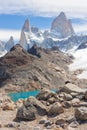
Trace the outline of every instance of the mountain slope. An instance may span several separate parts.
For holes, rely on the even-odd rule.
[[[41,57],[39,58],[36,56],[30,54],[23,49],[20,45],[17,45],[13,47],[10,52],[9,52],[2,58],[0,58],[0,67],[5,66],[6,68],[2,70],[5,74],[5,75],[9,75],[5,78],[7,80],[5,80],[1,77],[4,75],[1,75],[0,80],[2,84],[1,86],[5,86],[2,88],[5,89],[7,91],[27,91],[35,89],[38,89],[42,87],[51,88],[57,88],[63,85],[64,85],[65,81],[68,80],[68,69],[67,65],[71,63],[71,58],[65,54],[61,52],[58,50],[48,50],[40,48],[38,48],[39,52],[39,53]],[[16,87],[13,90],[13,87],[9,87],[9,84],[11,84]]]

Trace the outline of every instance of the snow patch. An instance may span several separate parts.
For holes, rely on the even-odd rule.
[[[74,71],[78,69],[82,69],[84,71],[76,77],[78,77],[78,78],[82,79],[83,78],[87,79],[87,48],[79,50],[76,51],[72,51],[74,52],[72,54],[75,58],[72,64],[70,65],[69,66],[70,71]]]
[[[7,53],[6,49],[5,51],[0,52],[0,57],[2,57]]]

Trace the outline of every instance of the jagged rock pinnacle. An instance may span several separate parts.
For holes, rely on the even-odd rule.
[[[14,45],[14,41],[13,36],[11,36],[7,43],[5,44],[5,48],[8,52]]]
[[[26,19],[22,29],[22,31],[29,32],[31,31],[30,24],[29,25],[29,21],[30,20]]]
[[[64,12],[62,12],[59,14],[60,15],[56,17],[53,21],[51,27],[51,32],[53,32],[57,34],[59,38],[64,38],[72,35],[75,34],[72,26],[70,20],[68,20]]]

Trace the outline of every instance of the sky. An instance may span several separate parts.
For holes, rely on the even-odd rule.
[[[20,36],[20,31],[23,25],[25,20],[28,18],[30,22],[31,26],[36,26],[40,28],[41,29],[46,29],[50,28],[52,21],[56,16],[58,16],[61,11],[65,12],[68,18],[71,19],[74,29],[77,32],[87,32],[87,0],[49,0],[51,1],[43,0],[0,0],[0,40],[8,40],[11,35],[13,36],[15,40],[19,40]]]

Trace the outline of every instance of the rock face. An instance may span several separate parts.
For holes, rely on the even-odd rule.
[[[75,34],[72,26],[70,20],[68,20],[64,12],[61,12],[57,18],[56,17],[52,23],[51,28],[51,32],[53,32],[57,34],[59,38],[64,38]]]
[[[3,78],[3,80],[8,78],[8,76],[6,70],[6,66],[1,66],[0,69],[0,80],[2,80]]]
[[[78,49],[78,50],[87,48],[87,41],[82,43],[81,43],[77,49]]]
[[[14,40],[12,36],[11,36],[9,40],[5,45],[5,48],[8,52],[14,45]]]
[[[45,107],[40,101],[33,97],[31,97],[26,100],[28,101],[25,101],[23,106],[20,108],[19,108],[17,113],[16,118],[20,120],[29,120],[30,121],[36,119],[36,118],[39,114],[41,116],[46,114],[46,108]]]
[[[22,29],[19,43],[25,50],[28,50],[29,46],[29,42],[31,42],[29,40],[31,32],[31,28],[29,22],[29,20],[27,19],[24,24]]]
[[[36,44],[34,44],[28,51],[29,53],[36,56],[40,58],[41,56],[39,52],[39,50]]]

